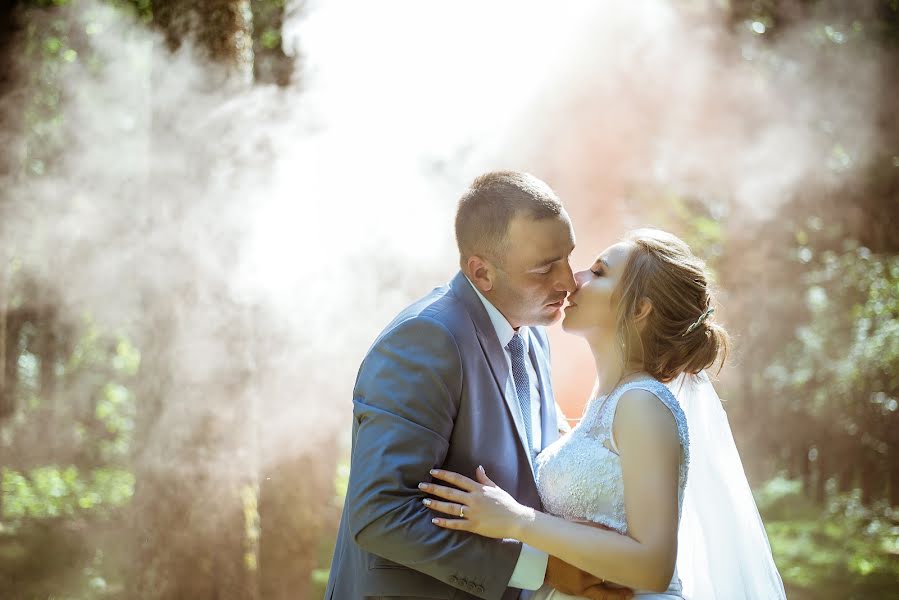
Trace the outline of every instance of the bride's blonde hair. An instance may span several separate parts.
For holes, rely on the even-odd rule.
[[[705,263],[693,254],[687,244],[677,237],[661,230],[645,228],[633,231],[624,239],[634,245],[614,295],[618,302],[616,333],[625,361],[634,359],[642,361],[644,370],[661,381],[668,382],[683,372],[696,374],[720,361],[722,366],[727,354],[729,337],[725,329],[712,319],[714,299]],[[651,301],[652,307],[642,332],[638,332],[634,319],[643,298]]]

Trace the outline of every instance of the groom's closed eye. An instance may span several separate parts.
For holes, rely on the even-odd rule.
[[[556,261],[552,261],[541,265],[536,266],[529,271],[535,274],[541,275],[545,275],[550,273]]]

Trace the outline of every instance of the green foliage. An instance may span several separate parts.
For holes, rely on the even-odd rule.
[[[293,69],[293,58],[286,55],[283,48],[282,29],[285,12],[285,0],[254,0],[251,4],[253,28],[253,42],[254,58],[253,65],[255,82],[264,83],[276,83],[281,86],[289,83]]]
[[[38,177],[46,173],[49,164],[64,150],[61,104],[62,79],[66,68],[77,58],[77,52],[70,44],[69,27],[66,21],[60,18],[45,18],[43,23],[30,23],[26,29],[25,61],[37,66],[30,71],[30,87],[32,92],[24,110],[24,121],[28,132],[24,167],[27,174]]]
[[[99,444],[101,458],[104,462],[127,459],[130,448],[136,410],[135,402],[132,392],[121,384],[109,383],[104,386],[95,408],[95,416],[105,427],[112,437],[100,439]]]
[[[349,481],[349,471],[350,469],[348,460],[343,460],[338,463],[334,479],[335,495],[335,502],[340,506],[342,506],[346,495]]]
[[[71,4],[71,0],[31,0],[29,3],[37,7],[42,8],[60,7],[67,6]]]
[[[899,392],[899,256],[878,256],[851,240],[845,240],[841,251],[826,250],[817,254],[808,245],[797,248],[797,259],[812,267],[803,278],[802,286],[807,318],[796,327],[792,339],[768,367],[766,375],[775,392],[782,392],[787,396],[807,398],[801,410],[821,419],[835,416],[838,427],[851,437],[863,430],[867,436],[865,443],[870,450],[879,454],[885,454],[890,423],[896,424]]]
[[[313,569],[310,575],[310,584],[312,588],[312,597],[318,598],[324,596],[330,572],[329,564],[333,554],[335,542],[334,537],[326,537],[320,541],[317,558],[318,568]],[[345,457],[337,463],[333,479],[335,492],[334,501],[335,505],[342,507],[344,503],[348,486],[350,465],[349,458]]]
[[[858,491],[833,496],[825,508],[815,505],[802,495],[800,482],[775,477],[758,491],[759,505],[776,561],[787,588],[787,596],[793,600],[819,600],[856,598],[860,600],[898,598],[899,594],[894,582],[899,581],[899,514],[884,505],[873,509],[862,506]]]
[[[31,9],[26,19],[24,63],[32,66],[28,72],[28,96],[23,110],[25,130],[25,157],[22,165],[24,174],[34,177],[46,175],[54,165],[61,162],[71,145],[65,125],[63,106],[66,101],[66,81],[76,68],[87,68],[88,72],[97,73],[102,69],[98,55],[81,39],[85,36],[101,36],[112,20],[122,18],[101,6],[87,7],[67,14],[64,9],[70,7],[72,0],[33,0],[25,5]],[[108,0],[107,4],[148,24],[152,19],[152,0]]]
[[[243,505],[244,522],[245,534],[244,533],[246,547],[244,553],[244,563],[246,568],[251,571],[256,571],[258,567],[259,545],[261,530],[259,520],[260,519],[258,505],[259,490],[258,485],[244,485],[241,490],[241,497]]]
[[[272,29],[267,29],[260,34],[260,42],[265,49],[274,50],[280,48],[281,42],[281,36],[279,31]]]
[[[151,23],[153,16],[153,4],[152,0],[107,0],[108,4],[115,7],[130,11],[144,23]]]
[[[141,356],[139,351],[125,336],[120,334],[116,344],[115,354],[112,358],[112,365],[115,370],[123,376],[130,377],[137,375],[140,365],[140,360]]]
[[[109,509],[123,506],[129,502],[134,492],[134,476],[128,470],[105,468],[95,469],[84,475],[75,467],[45,466],[36,468],[27,473],[22,473],[6,468],[2,468],[3,518],[12,521],[26,518],[43,519],[62,517],[70,517],[95,509],[101,513]]]

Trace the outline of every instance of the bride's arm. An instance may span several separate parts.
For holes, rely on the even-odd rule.
[[[671,581],[677,553],[677,504],[680,451],[676,424],[672,413],[652,393],[641,390],[631,390],[619,400],[614,422],[614,434],[620,452],[628,530],[628,536],[592,528],[534,511],[533,518],[524,521],[518,539],[553,555],[596,576],[637,589],[664,591]]]
[[[465,505],[465,519],[438,519],[434,522],[442,527],[471,531],[490,537],[509,537],[520,540],[593,575],[635,589],[662,591],[668,587],[673,574],[677,550],[677,504],[680,451],[676,424],[672,413],[651,392],[631,389],[619,401],[613,427],[621,458],[628,529],[628,536],[569,521],[522,506],[478,472],[479,483],[451,473],[439,472],[434,476],[460,486],[465,492],[431,484],[423,489],[453,502],[430,501],[431,508],[452,515],[459,515],[458,503]]]

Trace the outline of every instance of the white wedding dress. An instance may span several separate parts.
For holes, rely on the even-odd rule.
[[[650,391],[672,412],[677,426],[681,447],[681,455],[678,490],[678,505],[680,513],[687,479],[690,447],[687,421],[684,413],[668,387],[651,377],[619,386],[608,396],[591,400],[580,423],[568,434],[546,448],[537,456],[536,467],[537,486],[546,511],[569,520],[588,520],[605,526],[627,536],[627,526],[620,458],[611,434],[618,401],[627,390],[638,389]],[[681,582],[676,571],[668,588],[664,593],[635,590],[635,596],[641,600],[677,600],[683,598]],[[533,596],[534,600],[572,600],[576,598],[545,586]]]
[[[667,589],[664,593],[635,590],[635,597],[645,600],[786,600],[785,590],[772,555],[770,545],[750,488],[720,399],[706,373],[693,376],[681,376],[666,385],[652,378],[627,383],[614,390],[606,397],[592,400],[579,424],[568,434],[546,448],[536,459],[536,474],[538,489],[547,512],[572,520],[586,520],[601,524],[626,535],[627,525],[620,460],[611,434],[618,401],[626,391],[637,388],[650,391],[671,411],[677,425],[681,448],[678,496],[679,529],[677,568]],[[575,600],[571,597],[545,586],[534,595],[532,600]]]

